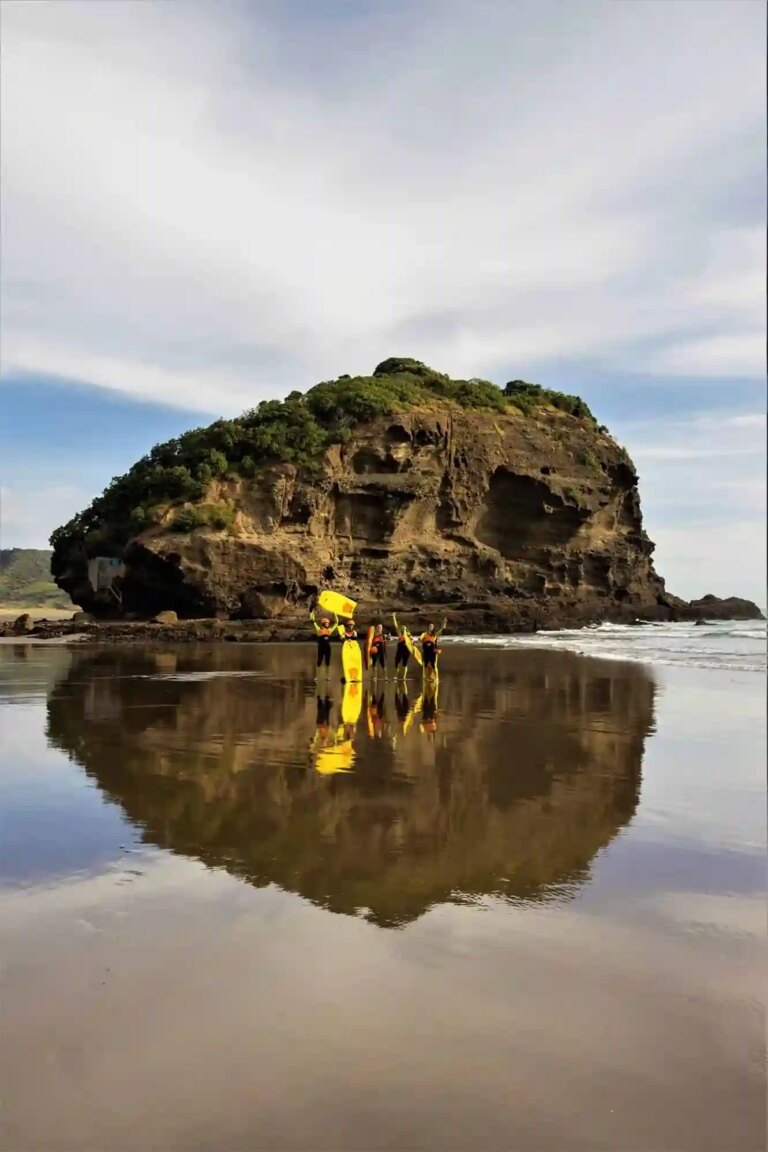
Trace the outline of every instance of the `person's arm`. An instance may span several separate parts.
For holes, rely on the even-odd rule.
[[[315,611],[314,609],[310,611],[310,618],[316,633],[319,635],[321,630],[316,621],[315,616]]]
[[[338,632],[340,637],[344,640],[345,632],[344,625],[338,622],[335,627]]]
[[[445,630],[447,626],[447,618],[445,618],[440,628],[435,633],[437,639],[442,635]]]
[[[395,630],[395,632],[399,634],[399,629],[397,621],[396,614],[394,613],[393,612],[392,617],[393,621]]]

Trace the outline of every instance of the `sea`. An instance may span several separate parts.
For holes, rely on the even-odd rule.
[[[466,644],[497,648],[550,649],[568,651],[610,660],[631,661],[663,666],[678,666],[727,671],[765,673],[767,648],[766,619],[745,621],[707,621],[700,625],[689,622],[679,623],[642,623],[627,625],[606,623],[579,629],[541,631],[533,635],[493,636],[465,636],[446,640],[446,644]]]
[[[316,681],[313,644],[114,645],[0,642],[0,1152],[478,1152],[766,1152],[766,780],[765,621],[703,625],[649,625],[446,640],[437,684],[411,666],[406,683],[380,677],[342,687],[337,645],[329,676]]]

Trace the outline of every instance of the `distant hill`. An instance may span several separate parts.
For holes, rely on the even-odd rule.
[[[0,550],[0,605],[74,609],[70,598],[54,584],[50,571],[51,551],[42,549],[14,549]]]

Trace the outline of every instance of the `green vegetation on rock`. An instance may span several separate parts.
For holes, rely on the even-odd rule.
[[[503,390],[485,379],[454,380],[410,358],[391,358],[381,363],[370,377],[344,376],[317,384],[305,394],[293,391],[284,401],[267,400],[235,419],[219,419],[207,427],[194,429],[153,448],[124,475],[115,478],[92,504],[52,534],[54,575],[62,573],[70,547],[84,548],[87,555],[118,554],[129,539],[158,521],[170,505],[199,503],[215,479],[256,476],[263,467],[278,463],[291,463],[309,478],[321,475],[324,455],[330,444],[347,442],[355,425],[380,417],[414,409],[459,408],[466,410],[516,411],[529,416],[537,409],[555,408],[595,424],[591,413],[582,400],[520,381],[509,382]],[[188,532],[203,526],[227,528],[235,512],[223,504],[198,508],[181,508],[170,523],[171,530]]]
[[[14,548],[0,551],[0,605],[27,607],[72,608],[71,599],[55,585],[51,577],[51,552],[47,550]]]

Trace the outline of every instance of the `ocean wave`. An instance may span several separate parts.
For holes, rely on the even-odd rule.
[[[764,673],[766,669],[765,647],[766,643],[766,622],[746,621],[742,622],[721,622],[703,628],[691,622],[635,625],[604,623],[583,628],[541,631],[536,634],[495,636],[468,636],[451,638],[452,643],[506,648],[521,647],[568,651],[601,659],[757,673]]]

